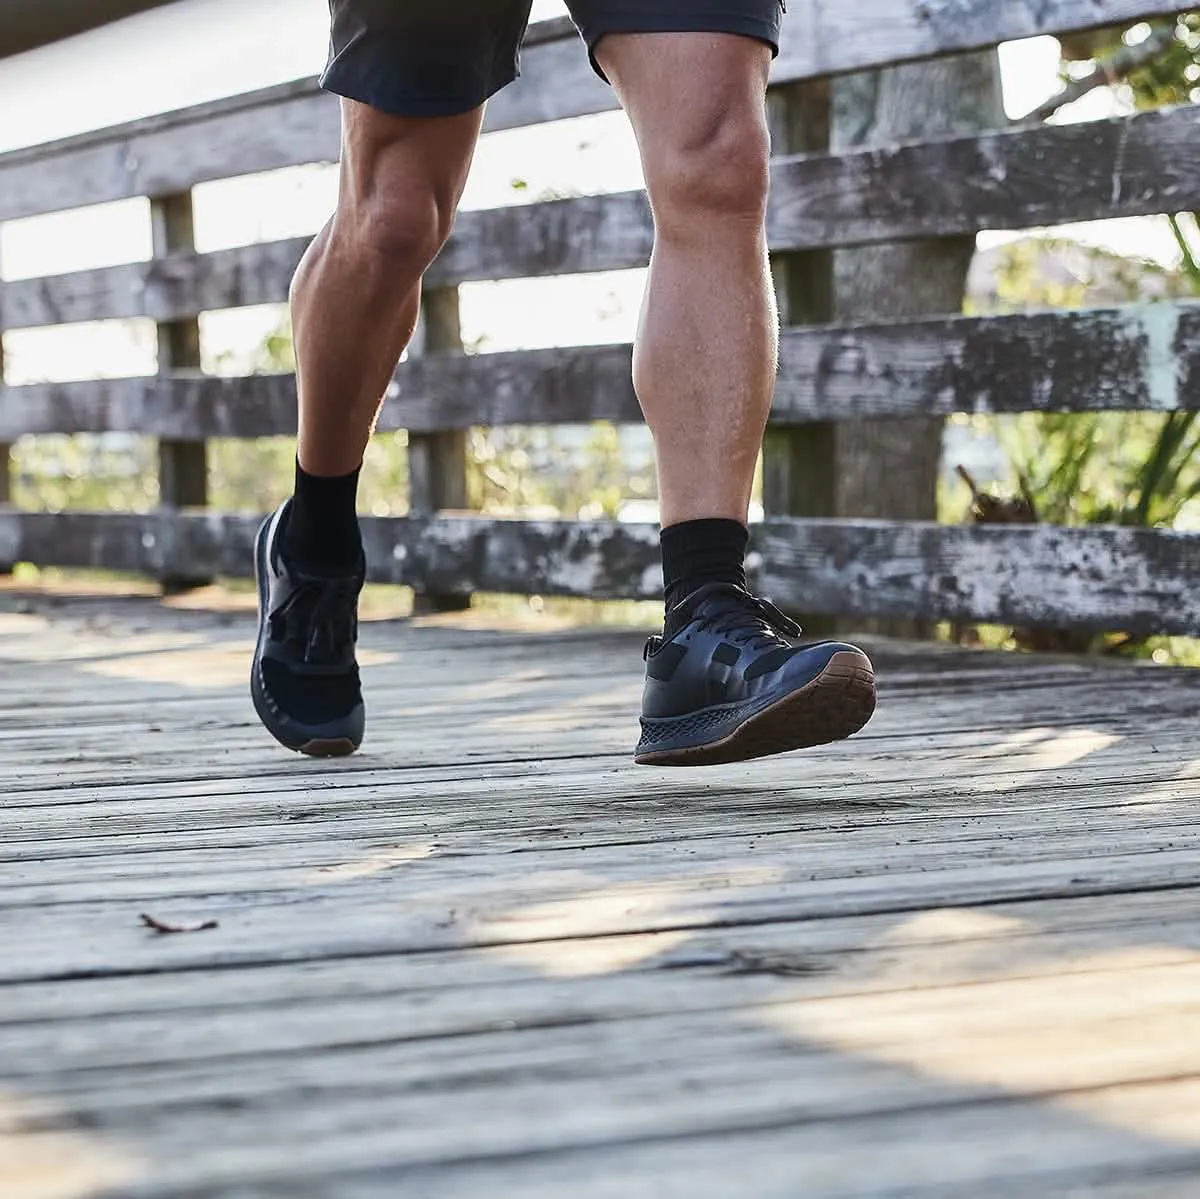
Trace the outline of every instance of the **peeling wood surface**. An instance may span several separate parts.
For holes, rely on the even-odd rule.
[[[1080,124],[1007,131],[840,154],[778,158],[773,165],[767,229],[772,250],[780,252],[974,233],[982,229],[1020,229],[1078,221],[1154,214],[1200,206],[1200,109],[1187,106]],[[628,192],[463,213],[437,265],[440,281],[521,277],[644,267],[652,245],[652,220],[644,193]]]
[[[796,520],[777,518],[754,528],[757,582],[777,601],[794,610],[822,614],[962,620],[1200,635],[1200,534],[1137,528],[1029,526],[959,526],[867,520]],[[655,526],[596,522],[496,520],[480,517],[365,518],[364,528],[371,578],[435,593],[489,592],[655,600],[662,588]],[[250,574],[257,517],[200,512],[139,515],[96,513],[23,513],[0,510],[0,561],[121,570],[163,577],[181,569],[236,578]]]
[[[790,157],[775,160],[768,224],[771,247],[777,252],[975,233],[980,229],[1019,229],[1075,221],[1144,215],[1200,207],[1200,112],[1190,105],[1081,124],[1008,131],[834,155]],[[303,238],[0,285],[0,328],[122,316],[179,319],[207,309],[285,300],[291,274],[306,244]],[[447,287],[469,280],[504,279],[636,268],[648,262],[653,232],[648,203],[641,191],[574,198],[461,213],[452,236],[427,277],[432,287]]]
[[[871,642],[882,685],[877,718],[852,742],[746,766],[670,773],[630,765],[642,666],[640,631],[497,627],[477,618],[363,624],[370,729],[362,755],[340,764],[308,763],[280,752],[256,724],[243,686],[254,630],[248,610],[169,609],[155,601],[23,596],[0,592],[0,759],[8,764],[0,825],[0,1086],[5,1106],[0,1192],[122,1196],[420,1196],[755,1197],[833,1199],[948,1195],[1185,1199],[1200,1167],[1197,900],[1200,674]],[[195,935],[157,936],[140,925],[140,912],[173,927],[217,926]]]
[[[914,321],[894,324],[790,329],[783,333],[772,421],[776,424],[984,412],[1194,410],[1200,401],[1200,305],[1158,303],[1121,308]],[[629,345],[600,345],[488,354],[415,356],[397,370],[395,393],[385,406],[379,427],[427,433],[483,425],[584,423],[598,419],[640,424],[642,417],[631,382],[631,351]],[[182,372],[162,377],[52,383],[0,389],[0,441],[44,432],[135,432],[166,437],[250,437],[293,434],[296,417],[294,380],[287,374],[229,378]]]
[[[0,221],[139,195],[176,192],[207,180],[310,162],[335,160],[338,153],[338,111],[335,99],[320,92],[314,80],[304,80],[0,156]],[[1146,0],[1053,0],[996,6],[988,0],[875,0],[849,10],[837,0],[793,0],[772,78],[778,83],[980,47],[1037,34],[1073,31],[1163,15],[1176,9]],[[505,129],[599,112],[616,107],[611,91],[593,74],[568,22],[556,21],[531,31],[522,78],[490,104],[485,129]]]

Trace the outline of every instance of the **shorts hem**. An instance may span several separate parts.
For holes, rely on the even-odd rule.
[[[612,34],[670,33],[722,33],[747,37],[765,44],[771,49],[773,59],[779,55],[780,29],[778,23],[759,17],[740,17],[731,15],[677,14],[632,14],[627,17],[617,16],[607,17],[602,21],[590,22],[587,29],[583,30],[591,66],[604,82],[609,82],[595,56],[595,50],[601,39]]]
[[[352,73],[328,69],[319,78],[320,87],[327,92],[363,104],[387,115],[404,118],[443,117],[461,115],[478,109],[517,78],[520,72],[514,71],[506,77],[499,76],[481,93],[463,97],[413,97],[400,91],[388,92],[365,86]]]

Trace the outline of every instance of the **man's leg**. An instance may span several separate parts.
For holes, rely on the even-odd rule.
[[[356,750],[364,733],[365,713],[355,653],[357,600],[366,572],[356,508],[358,476],[366,446],[393,371],[415,328],[423,274],[447,237],[465,181],[481,120],[481,109],[446,117],[398,118],[345,99],[343,159],[337,211],[306,254],[293,281],[292,302],[299,399],[299,433],[294,494],[260,530],[255,552],[260,604],[260,631],[252,669],[252,695],[262,723],[284,746],[315,756],[342,755]]]
[[[399,118],[345,99],[343,155],[337,212],[303,258],[293,282],[291,300],[299,396],[298,481],[284,545],[299,562],[332,573],[353,569],[362,553],[355,515],[355,482],[381,403],[396,366],[413,333],[418,315],[422,275],[448,236],[479,133],[482,109],[440,118]]]
[[[728,0],[729,31],[688,28],[690,4],[653,0],[654,32],[611,29],[593,44],[594,57],[617,91],[637,133],[657,234],[634,358],[635,387],[656,443],[667,615],[664,638],[651,640],[638,760],[649,764],[688,765],[740,760],[841,739],[863,727],[875,706],[873,670],[862,650],[838,643],[798,649],[789,638],[800,631],[778,611],[745,591],[746,520],[753,478],[773,392],[778,334],[765,235],[769,148],[764,96],[771,54],[770,36],[745,36],[748,28],[766,27],[777,10],[774,0]],[[602,22],[608,6],[600,0],[590,6]]]
[[[343,98],[343,149],[338,209],[302,261],[291,290],[300,413],[295,492],[261,528],[255,547],[261,624],[250,679],[256,710],[269,732],[288,748],[315,755],[349,754],[362,742],[365,714],[355,653],[358,596],[365,578],[365,563],[355,507],[359,468],[386,388],[417,321],[422,275],[448,236],[476,144],[485,100],[517,75],[517,55],[531,0],[457,0],[452,4],[400,4],[393,0],[331,0],[331,59],[321,82]]]
[[[662,525],[708,518],[746,522],[753,479],[772,396],[777,356],[777,318],[767,258],[765,227],[769,150],[764,101],[771,49],[757,40],[728,34],[664,33],[605,37],[595,51],[629,116],[638,138],[655,221],[655,243],[634,357],[634,383],[656,446]]]

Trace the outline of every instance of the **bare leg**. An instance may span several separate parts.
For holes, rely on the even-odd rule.
[[[764,44],[734,35],[683,33],[611,35],[600,42],[596,54],[630,117],[637,135],[655,220],[656,240],[634,358],[634,384],[656,444],[662,525],[713,517],[745,522],[756,463],[771,402],[777,358],[778,324],[767,260],[765,225],[769,148],[764,99],[771,52]]]
[[[393,371],[414,330],[419,308],[421,277],[448,236],[469,168],[482,120],[482,110],[445,118],[396,118],[346,99],[343,103],[344,144],[338,208],[333,218],[313,243],[296,272],[291,295],[300,405],[298,456],[302,469],[316,476],[342,476],[358,469]]]

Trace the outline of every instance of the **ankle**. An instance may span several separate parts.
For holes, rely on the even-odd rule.
[[[726,583],[746,587],[745,557],[749,534],[745,524],[731,519],[711,518],[681,522],[662,529],[660,536],[663,562],[665,603],[668,613],[690,594],[707,583]]]
[[[320,574],[351,574],[359,569],[363,554],[362,540],[357,515],[357,492],[360,469],[333,477],[308,474],[297,461],[294,493],[283,534],[284,548],[287,555],[303,569]]]

